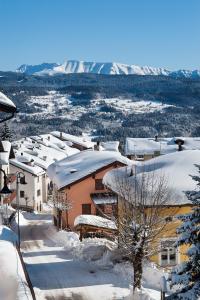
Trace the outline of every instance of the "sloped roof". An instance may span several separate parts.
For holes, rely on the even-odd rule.
[[[80,137],[69,134],[62,132],[56,131],[51,132],[52,135],[58,138],[60,138],[60,134],[62,134],[62,138],[64,141],[68,141],[79,145],[85,147],[87,149],[93,148],[95,143],[93,142],[92,142],[85,137]]]
[[[49,166],[47,171],[48,175],[54,182],[58,187],[59,189],[72,184],[85,177],[93,173],[102,168],[115,162],[119,162],[126,165],[132,163],[130,160],[123,156],[119,152],[105,151],[100,151],[86,150],[79,153],[69,157],[65,158],[60,161],[56,162]]]

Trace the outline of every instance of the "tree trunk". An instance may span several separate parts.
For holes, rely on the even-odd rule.
[[[142,265],[143,257],[142,252],[144,251],[140,250],[137,256],[133,262],[134,273],[133,286],[133,290],[134,292],[136,288],[141,289],[141,283],[143,270]]]

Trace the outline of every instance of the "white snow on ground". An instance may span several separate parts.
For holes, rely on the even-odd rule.
[[[118,263],[114,262],[116,257],[115,252],[116,247],[115,243],[107,240],[94,238],[86,239],[80,242],[77,233],[62,231],[57,232],[56,228],[52,224],[51,215],[23,213],[25,219],[26,217],[26,225],[21,225],[23,256],[27,265],[28,271],[36,293],[37,299],[59,299],[100,300],[126,300],[131,300],[129,287],[132,279],[132,271],[131,266],[127,263]],[[146,300],[155,300],[160,299],[159,286],[159,279],[164,273],[149,265],[145,269],[146,274],[143,279],[144,287],[139,299]]]
[[[27,284],[21,262],[16,249],[15,246],[17,239],[16,234],[6,226],[0,226],[0,279],[1,277],[0,284],[0,299],[5,300],[31,300],[32,298],[29,288]]]
[[[166,108],[173,105],[164,104],[159,101],[147,101],[142,99],[139,101],[133,101],[132,99],[112,98],[99,98],[91,100],[88,104],[77,105],[76,100],[72,98],[69,94],[61,94],[56,91],[49,91],[48,95],[38,96],[32,96],[27,99],[27,105],[31,108],[32,112],[28,113],[24,113],[20,112],[19,115],[25,115],[30,117],[34,115],[34,118],[39,120],[44,117],[50,119],[55,117],[56,114],[60,119],[77,120],[84,114],[89,113],[97,112],[99,114],[105,114],[105,112],[101,111],[101,107],[106,105],[107,106],[118,110],[126,115],[131,113],[135,113],[139,114],[144,113],[151,113],[155,111],[161,111]]]

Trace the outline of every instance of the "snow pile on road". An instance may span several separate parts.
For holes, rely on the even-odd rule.
[[[73,232],[68,232],[63,230],[59,231],[57,231],[55,227],[51,226],[49,226],[46,231],[45,233],[48,238],[54,242],[57,246],[61,246],[65,248],[67,252],[68,251],[72,252],[73,256],[78,259],[82,259],[88,261],[95,261],[101,259],[109,253],[110,253],[110,251],[116,247],[115,243],[103,238],[90,238],[84,239],[81,243],[79,240],[79,236],[77,233]]]
[[[57,230],[55,226],[49,225],[46,230],[45,233],[48,238],[49,239],[53,241],[57,246],[61,246],[69,250],[79,245],[79,243],[80,243],[78,234],[74,232],[68,232],[64,230],[58,231]]]
[[[24,216],[22,212],[19,212],[19,225],[22,226],[26,226],[28,224],[27,220]],[[15,232],[17,230],[18,222],[18,215],[16,212],[15,217],[12,221],[12,228]]]

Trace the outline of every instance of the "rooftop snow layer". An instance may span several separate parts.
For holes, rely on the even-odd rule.
[[[102,228],[108,229],[115,230],[117,229],[116,224],[112,221],[102,217],[93,215],[80,215],[76,217],[74,222],[74,226],[83,225],[87,225]]]
[[[58,138],[60,138],[60,135],[62,135],[62,139],[65,141],[69,141],[70,142],[75,143],[89,149],[89,148],[93,148],[95,143],[90,141],[91,140],[87,140],[86,137],[79,137],[62,132],[56,131],[54,131],[50,133],[52,134],[52,135]]]
[[[123,156],[118,152],[106,151],[100,151],[86,150],[79,153],[69,157],[63,159],[63,160],[56,162],[49,166],[47,171],[48,175],[55,183],[59,189],[69,185],[77,181],[78,180],[83,178],[108,165],[117,161],[127,165],[133,163],[128,159]]]
[[[38,166],[33,163],[33,165],[29,165],[25,163],[20,161],[21,156],[19,155],[18,157],[17,155],[15,159],[10,159],[10,164],[15,166],[16,167],[17,167],[34,175],[37,176],[41,175],[45,173],[43,169],[42,168]],[[23,155],[23,159],[25,158]]]
[[[188,150],[184,151],[163,155],[144,162],[138,162],[135,164],[137,175],[138,176],[144,172],[150,174],[160,176],[165,175],[169,189],[172,191],[173,199],[173,205],[180,204],[185,204],[192,203],[186,198],[185,191],[193,190],[197,188],[196,183],[191,177],[190,175],[199,175],[198,171],[195,165],[200,163],[200,150]],[[119,192],[118,180],[121,178],[125,179],[130,182],[132,186],[135,181],[135,175],[130,176],[131,167],[123,167],[118,169],[112,170],[106,173],[103,179],[104,184],[106,185],[114,191]]]
[[[108,141],[106,142],[101,142],[100,145],[100,150],[103,151],[114,151],[118,152],[119,150],[119,141]]]
[[[14,103],[5,95],[1,92],[0,93],[0,109],[1,111],[1,106],[6,107],[9,109],[10,108],[15,111],[16,109],[16,107]]]
[[[58,160],[60,160],[66,157],[74,154],[79,153],[79,150],[74,148],[69,147],[65,142],[63,142],[57,138],[49,134],[38,136],[33,136],[28,138],[24,138],[20,140],[13,143],[13,147],[15,148],[15,154],[19,156],[23,154],[24,159],[30,159],[34,160],[34,163],[45,170],[49,167],[48,166]]]
[[[200,137],[174,137],[172,138],[158,138],[158,141],[155,140],[155,138],[126,138],[125,150],[125,154],[127,155],[148,154],[154,154],[155,151],[159,151],[162,154],[170,153],[172,152],[176,152],[178,149],[178,145],[174,142],[178,139],[180,139],[184,141],[183,147],[182,145],[183,150],[190,150],[199,149],[200,151]]]

